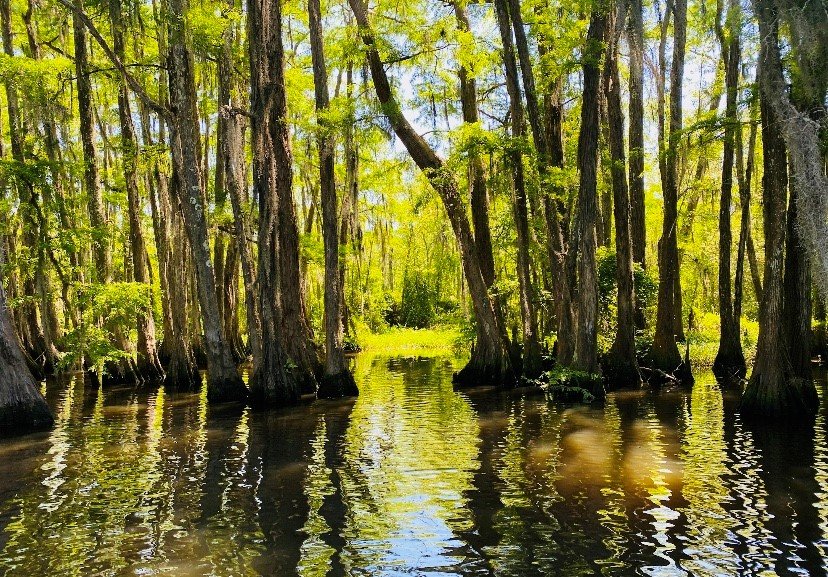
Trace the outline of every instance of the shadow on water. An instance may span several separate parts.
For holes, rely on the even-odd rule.
[[[389,358],[359,355],[352,365],[362,394],[357,400],[318,402],[279,412],[209,407],[204,394],[120,387],[100,389],[73,377],[48,382],[43,390],[58,419],[53,431],[0,442],[0,575],[250,575],[320,577],[392,575],[444,576],[639,575],[825,575],[828,552],[828,408],[824,401],[816,422],[799,428],[747,427],[737,415],[738,392],[721,386],[708,374],[691,389],[615,392],[600,406],[562,405],[540,396],[486,389],[454,392],[450,379],[460,362],[450,358]],[[818,373],[817,388],[825,401],[826,374]]]

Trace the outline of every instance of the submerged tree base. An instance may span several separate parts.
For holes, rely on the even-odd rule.
[[[600,363],[603,379],[607,389],[612,390],[622,388],[635,388],[641,386],[642,380],[636,359],[630,359],[611,350],[600,360]]]
[[[208,374],[207,385],[207,397],[208,401],[216,403],[225,402],[241,402],[246,400],[248,396],[248,390],[238,373],[234,370],[234,374],[226,376],[214,376]]]
[[[726,382],[738,382],[745,378],[747,372],[746,363],[743,355],[740,351],[728,354],[720,350],[715,359],[712,370],[717,379]]]
[[[54,425],[54,419],[48,406],[42,397],[22,400],[0,407],[0,436],[6,436],[49,429]]]
[[[745,419],[752,420],[777,421],[793,421],[804,418],[814,418],[819,405],[819,398],[813,383],[800,378],[790,378],[780,377],[776,379],[769,379],[756,375],[750,379],[741,400],[740,407],[740,412]]]
[[[345,397],[358,396],[359,391],[353,376],[350,371],[346,370],[334,375],[327,375],[322,378],[317,391],[317,397],[321,399],[332,399]]]
[[[518,383],[511,365],[504,354],[502,358],[484,358],[473,350],[472,356],[467,365],[453,375],[453,383],[456,388],[467,388],[481,386],[496,386],[513,387]]]

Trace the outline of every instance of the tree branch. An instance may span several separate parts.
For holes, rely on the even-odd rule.
[[[133,76],[129,72],[127,67],[113,51],[90,18],[85,14],[83,10],[74,5],[70,0],[57,0],[57,2],[72,12],[74,16],[78,17],[103,50],[109,59],[120,73],[123,79],[130,88],[148,107],[168,121],[172,119],[172,111],[155,100],[148,94],[140,82]]]

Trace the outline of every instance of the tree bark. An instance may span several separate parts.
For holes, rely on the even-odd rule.
[[[597,372],[597,346],[598,296],[596,258],[597,180],[599,128],[599,98],[601,74],[601,64],[606,36],[607,15],[594,11],[590,18],[583,68],[583,94],[578,149],[580,180],[575,226],[578,238],[574,308],[575,312],[575,344],[572,365],[574,369],[590,373]]]
[[[199,128],[197,118],[192,56],[189,48],[185,24],[187,7],[186,0],[169,0],[170,15],[169,30],[169,51],[168,60],[171,108],[173,113],[170,125],[170,137],[172,152],[178,159],[180,182],[178,190],[196,273],[198,300],[200,305],[208,367],[207,384],[208,398],[213,401],[233,401],[245,399],[247,392],[233,360],[231,352],[224,337],[216,294],[214,270],[211,259],[204,199],[204,193],[199,160]]]
[[[54,418],[33,377],[27,366],[11,321],[2,280],[0,277],[0,435],[17,434],[48,428],[53,425]],[[4,269],[4,248],[0,245],[0,272]]]
[[[782,76],[778,42],[777,15],[770,0],[756,0],[755,7],[760,29],[760,109],[762,124],[763,164],[763,197],[765,244],[765,264],[756,358],[751,376],[741,401],[741,412],[746,417],[766,420],[780,420],[800,418],[805,415],[813,415],[818,405],[818,398],[812,382],[791,378],[791,367],[785,346],[783,317],[784,297],[783,289],[785,229],[786,225],[787,167],[786,148],[782,133],[782,122],[772,101],[778,96],[773,81]]]
[[[644,163],[645,159],[644,142],[644,46],[643,5],[642,0],[629,0],[629,22],[627,34],[629,53],[629,112],[630,120],[628,137],[629,157],[629,192],[631,208],[630,217],[633,262],[646,269],[646,207],[644,187]],[[643,306],[636,294],[635,307],[635,323],[637,329],[644,329],[647,325]]]
[[[251,400],[255,405],[284,405],[296,403],[300,396],[300,382],[288,366],[289,358],[280,335],[282,323],[281,271],[279,224],[279,204],[284,196],[279,194],[279,187],[290,183],[290,176],[279,170],[290,162],[287,129],[278,125],[285,122],[285,96],[283,51],[281,35],[282,1],[248,0],[248,48],[251,67],[251,121],[253,156],[253,180],[254,194],[259,200],[258,300],[257,304],[261,325],[261,353],[254,356],[253,373],[250,380]]]
[[[623,18],[623,2],[619,4],[610,17],[607,52],[604,73],[604,85],[606,92],[608,124],[608,142],[610,150],[614,216],[616,231],[615,237],[616,259],[617,311],[616,336],[608,357],[602,365],[604,377],[613,386],[637,386],[641,381],[636,355],[635,340],[635,297],[633,267],[633,247],[631,231],[631,203],[626,171],[626,159],[624,143],[624,119],[622,109],[620,79],[618,69],[618,46]]]
[[[785,344],[786,344],[791,365],[791,377],[811,381],[811,334],[812,328],[811,269],[805,247],[797,229],[798,191],[796,186],[790,186],[785,244],[784,283],[784,304],[783,311]]]
[[[541,359],[534,308],[530,270],[531,263],[529,249],[530,242],[526,188],[522,154],[520,150],[520,141],[525,138],[524,111],[521,96],[510,21],[509,7],[506,0],[494,0],[503,48],[502,53],[507,89],[510,103],[512,138],[516,141],[509,145],[507,157],[512,173],[513,212],[517,235],[517,270],[523,342],[522,375],[527,379],[533,379],[541,373]],[[534,98],[534,108],[537,115],[537,102]],[[515,23],[515,30],[524,30]]]
[[[416,164],[424,173],[441,198],[451,224],[460,250],[461,260],[475,311],[476,319],[481,327],[480,336],[485,337],[476,342],[470,361],[454,378],[457,385],[509,384],[514,382],[514,374],[509,356],[510,344],[504,327],[498,318],[482,274],[481,261],[467,215],[465,204],[460,196],[456,182],[442,161],[422,137],[416,133],[404,115],[393,93],[376,45],[374,36],[369,24],[366,8],[361,0],[348,0],[358,23],[362,39],[367,48],[368,61],[376,93],[384,114]]]
[[[333,398],[357,395],[358,391],[355,381],[346,364],[343,346],[341,299],[339,239],[336,189],[333,128],[326,118],[329,107],[329,96],[327,82],[327,71],[324,54],[320,0],[308,0],[310,40],[314,80],[316,109],[319,134],[317,138],[320,164],[320,179],[324,250],[325,254],[324,309],[326,341],[324,374],[317,395],[323,398]]]
[[[643,55],[644,45],[643,10],[642,0],[629,0],[629,23],[627,36],[629,51],[629,114],[630,118],[629,131],[629,192],[631,208],[630,215],[633,261],[645,268],[646,240],[646,221],[644,187],[644,90],[643,71],[644,59]],[[637,301],[636,323],[639,328],[643,328],[643,313]]]
[[[111,281],[112,267],[111,254],[106,226],[106,219],[102,195],[94,136],[95,134],[91,85],[88,58],[87,32],[83,22],[77,13],[73,13],[73,28],[75,52],[75,65],[80,133],[83,153],[84,173],[84,190],[87,196],[87,208],[92,230],[93,264],[92,281],[103,284]],[[83,4],[82,0],[75,0],[77,8],[82,10]]]
[[[674,0],[674,34],[672,64],[670,74],[670,111],[669,136],[663,162],[663,186],[664,208],[662,234],[659,243],[659,284],[656,329],[649,360],[653,368],[687,381],[693,380],[689,364],[683,361],[677,346],[677,325],[681,326],[682,320],[676,309],[677,297],[680,293],[679,260],[677,240],[678,212],[678,150],[681,138],[682,118],[682,88],[686,42],[687,0]]]
[[[734,307],[731,260],[732,248],[731,212],[736,131],[741,130],[737,110],[738,88],[741,60],[740,36],[741,32],[741,12],[737,1],[730,0],[726,16],[728,33],[719,35],[726,69],[725,79],[726,93],[725,125],[719,217],[719,254],[718,283],[720,322],[720,338],[719,347],[713,366],[714,373],[720,378],[741,378],[747,373]]]
[[[130,106],[128,89],[125,82],[121,81],[119,85],[118,99],[122,160],[128,201],[129,229],[134,281],[146,285],[147,294],[151,293],[149,263],[141,220],[142,210],[138,182],[138,144]],[[155,324],[151,306],[148,306],[137,315],[137,361],[135,369],[140,381],[161,381],[165,375],[158,356],[155,338]],[[124,26],[121,9],[121,3],[117,0],[109,0],[109,9],[113,38],[113,49],[120,58],[124,59]]]

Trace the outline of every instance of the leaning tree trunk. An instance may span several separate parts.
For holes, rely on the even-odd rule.
[[[626,158],[624,144],[624,121],[621,104],[621,92],[618,68],[618,44],[624,11],[620,7],[614,10],[609,27],[607,54],[604,72],[604,86],[606,91],[608,124],[608,142],[612,161],[610,169],[612,178],[614,220],[616,227],[615,242],[616,252],[617,318],[615,339],[609,354],[602,364],[604,378],[613,386],[637,386],[641,381],[636,355],[635,342],[635,296],[633,270],[633,247],[631,233],[631,203],[626,174]]]
[[[740,9],[737,1],[731,0],[726,16],[729,33],[726,40],[723,33],[720,38],[726,69],[725,80],[726,90],[725,128],[723,154],[719,219],[719,259],[718,282],[720,321],[720,338],[719,347],[713,366],[714,373],[720,378],[742,378],[745,374],[746,368],[737,321],[735,317],[731,261],[732,246],[731,212],[736,131],[740,129],[737,111],[738,85],[740,73],[741,53],[739,37],[741,33],[740,16]]]
[[[787,175],[786,147],[782,134],[782,122],[772,102],[778,95],[774,93],[779,88],[772,84],[782,77],[782,65],[779,57],[777,16],[770,0],[756,0],[755,4],[760,30],[760,109],[762,125],[763,162],[763,196],[765,247],[765,263],[757,349],[753,371],[741,401],[741,413],[750,418],[777,420],[791,419],[815,413],[819,401],[813,383],[800,379],[791,378],[791,368],[784,339],[783,302],[783,276],[786,217]]]
[[[258,307],[261,325],[261,350],[257,356],[254,350],[253,372],[250,380],[251,400],[256,405],[285,405],[297,402],[300,396],[300,383],[288,366],[288,357],[281,340],[280,270],[278,225],[280,196],[277,189],[280,185],[279,167],[286,161],[275,157],[289,150],[287,141],[277,145],[273,140],[287,138],[287,131],[279,128],[278,124],[285,121],[285,92],[281,31],[282,1],[248,0],[248,48],[251,67],[251,118],[253,161],[253,181],[254,195],[259,199]]]
[[[172,152],[178,159],[178,164],[181,168],[179,194],[196,273],[198,299],[201,311],[208,368],[207,385],[208,399],[215,401],[229,401],[245,399],[247,391],[235,365],[231,352],[224,337],[216,294],[214,270],[211,260],[202,180],[199,159],[199,128],[196,116],[196,103],[192,57],[188,44],[185,25],[186,9],[186,0],[169,0],[170,13],[169,32],[170,43],[168,60],[171,106],[173,113],[170,125],[170,137]],[[172,287],[179,290],[184,287]]]
[[[527,379],[533,379],[541,373],[541,358],[534,307],[530,271],[531,262],[529,248],[530,243],[526,187],[522,155],[517,142],[510,146],[507,155],[513,178],[513,207],[517,236],[517,273],[519,289],[523,340],[522,375]],[[524,114],[518,78],[518,71],[510,24],[509,7],[506,0],[495,0],[495,7],[503,49],[502,59],[504,64],[507,89],[510,103],[512,136],[516,141],[525,139]]]
[[[604,50],[607,16],[599,12],[592,12],[587,36],[587,56],[583,63],[583,97],[581,111],[581,124],[578,143],[578,154],[580,173],[580,181],[575,226],[578,239],[575,289],[574,294],[575,342],[572,368],[589,373],[597,372],[597,345],[598,299],[596,253],[597,182],[599,125],[599,92],[601,73],[600,64]]]
[[[674,5],[674,31],[673,54],[670,76],[670,114],[668,143],[664,156],[663,181],[664,208],[662,234],[659,244],[659,283],[656,328],[649,360],[653,368],[687,381],[692,380],[690,365],[682,359],[676,342],[677,328],[682,323],[676,304],[680,286],[677,236],[678,214],[678,150],[681,138],[682,118],[682,88],[686,42],[687,0],[675,0]]]
[[[326,341],[324,374],[317,393],[320,398],[332,398],[356,395],[358,391],[355,381],[346,364],[343,346],[343,334],[341,318],[339,243],[333,128],[326,119],[329,106],[329,96],[327,82],[327,72],[324,54],[320,4],[320,0],[308,0],[310,38],[318,128],[318,148],[320,164],[320,178],[324,249],[325,255],[324,308]]]
[[[366,6],[361,0],[348,0],[358,24],[363,41],[367,48],[367,55],[376,93],[384,114],[416,164],[424,173],[441,198],[454,232],[460,251],[461,261],[475,311],[476,319],[480,326],[479,339],[474,347],[470,361],[454,378],[457,385],[505,384],[514,382],[514,375],[509,357],[510,343],[505,330],[496,313],[482,273],[481,260],[468,218],[465,204],[459,193],[456,181],[432,148],[413,128],[405,117],[392,91],[388,77],[380,57],[373,32],[369,24]]]
[[[142,213],[138,182],[138,144],[130,106],[128,88],[123,80],[119,83],[118,100],[123,166],[128,202],[129,224],[129,235],[131,247],[134,281],[146,286],[148,295],[151,291],[149,263],[141,220]],[[158,356],[155,338],[155,326],[152,307],[148,305],[145,309],[139,312],[137,318],[137,360],[135,369],[139,380],[154,381],[162,380],[165,375]],[[124,26],[121,9],[121,3],[117,0],[109,0],[109,8],[113,39],[113,49],[120,59],[124,59]]]
[[[17,434],[51,427],[55,420],[33,377],[27,366],[11,321],[1,277],[0,279],[0,435]],[[0,245],[0,272],[4,265],[4,249]]]

